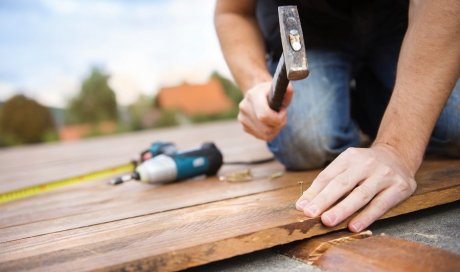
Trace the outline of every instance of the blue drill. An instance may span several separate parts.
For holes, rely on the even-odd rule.
[[[212,143],[204,143],[201,147],[194,149],[183,151],[178,151],[172,152],[172,148],[168,147],[170,152],[157,152],[156,156],[146,160],[136,167],[131,175],[119,177],[111,181],[111,184],[116,185],[132,179],[147,183],[167,183],[186,179],[202,175],[211,176],[215,175],[223,164],[223,156],[219,149]],[[161,148],[161,145],[156,146]]]
[[[141,153],[140,162],[144,162],[145,161],[161,154],[169,155],[173,155],[177,153],[177,149],[175,145],[171,142],[167,142],[157,141],[158,142],[153,142],[149,148]]]

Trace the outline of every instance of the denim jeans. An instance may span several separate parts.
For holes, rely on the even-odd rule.
[[[350,50],[337,48],[333,49],[313,49],[307,50],[307,54],[310,74],[306,79],[292,82],[294,91],[293,99],[287,110],[288,116],[288,122],[274,140],[268,143],[269,148],[276,158],[290,170],[303,170],[321,167],[328,163],[349,147],[355,147],[360,145],[360,129],[373,138],[377,134],[378,127],[391,94],[395,82],[397,61],[400,47],[400,42],[395,42],[373,47],[366,56],[364,61],[356,61],[356,55]],[[435,126],[427,151],[439,154],[460,157],[460,80],[458,80],[450,97]],[[271,62],[269,68],[273,74],[277,63]]]

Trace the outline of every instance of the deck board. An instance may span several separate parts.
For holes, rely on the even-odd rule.
[[[213,178],[191,180],[184,182],[161,186],[153,186],[131,182],[114,188],[106,184],[107,178],[70,186],[33,197],[0,205],[0,271],[32,270],[47,271],[108,269],[147,270],[176,270],[207,263],[325,233],[334,230],[322,226],[318,218],[306,218],[293,207],[299,193],[298,180],[304,180],[308,185],[319,171],[289,172],[280,178],[269,181],[267,176],[282,169],[280,163],[273,162],[251,167],[256,177],[254,181],[243,183],[225,183]],[[113,147],[106,151],[112,162],[122,163],[128,150],[116,150],[131,138],[135,145],[148,145],[151,141],[176,139],[179,147],[190,147],[207,140],[214,140],[222,150],[226,160],[250,160],[270,156],[264,144],[245,135],[234,122],[225,122],[184,129],[134,134],[130,135],[92,140],[88,147],[85,142],[72,144],[72,148],[79,149],[79,155],[66,161],[77,162],[85,157],[81,153],[95,154],[91,147],[99,140],[102,145],[109,144]],[[385,218],[458,200],[460,196],[460,160],[426,160],[417,175],[418,189],[412,197],[387,213]],[[38,178],[30,182],[21,176],[16,176],[22,185],[39,180],[45,180],[55,173],[76,174],[80,171],[92,169],[87,165],[81,169],[56,163],[61,147],[68,152],[68,145],[34,147],[36,154],[45,154],[48,148],[52,159],[46,159],[42,162],[31,162],[31,170]],[[249,166],[227,166],[222,169],[223,173],[245,168]],[[18,164],[11,159],[10,168],[4,167],[4,171],[15,170]],[[59,167],[48,174],[39,169],[44,167]],[[4,151],[10,155],[23,152],[23,148]],[[98,155],[95,159],[99,168],[103,159]],[[0,150],[0,160],[7,156]],[[7,173],[6,177],[15,177],[15,173]],[[335,229],[344,228],[344,223]]]

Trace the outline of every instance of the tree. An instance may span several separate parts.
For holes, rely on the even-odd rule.
[[[243,95],[240,89],[230,80],[221,75],[217,72],[216,71],[211,74],[211,78],[217,78],[222,86],[223,89],[226,95],[233,101],[234,105],[238,105],[241,100],[243,99]]]
[[[154,110],[153,107],[153,98],[149,96],[145,95],[140,95],[136,101],[130,105],[129,105],[127,109],[132,129],[134,130],[138,130],[149,127],[153,126],[154,121],[151,116]]]
[[[0,145],[13,145],[31,143],[37,143],[45,140],[51,134],[56,134],[56,131],[52,116],[48,109],[34,100],[30,99],[23,95],[16,95],[6,101],[1,110],[0,119]]]
[[[117,104],[115,94],[108,84],[108,78],[110,77],[97,68],[94,67],[90,75],[83,83],[79,94],[70,101],[66,115],[66,121],[69,123],[87,123],[96,124],[102,121],[117,121],[118,117]]]
[[[156,128],[160,128],[176,126],[180,124],[180,123],[177,112],[173,110],[161,110],[161,113],[157,120],[155,122],[153,126]]]

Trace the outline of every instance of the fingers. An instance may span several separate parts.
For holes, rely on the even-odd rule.
[[[263,92],[263,90],[257,90],[252,92],[248,93],[248,99],[245,100],[249,105],[247,106],[252,107],[249,113],[253,113],[253,117],[260,122],[265,125],[273,127],[277,127],[281,126],[283,121],[282,116],[278,113],[272,110],[269,106],[266,93]]]
[[[372,198],[376,195],[381,191],[388,187],[388,184],[382,183],[378,183],[368,179],[356,188],[343,200],[329,210],[322,214],[321,218],[323,223],[327,226],[331,227],[336,225],[344,220],[350,216],[370,202]],[[376,185],[374,184],[380,184],[380,186]]]
[[[309,188],[296,203],[296,207],[310,217],[314,217],[321,215],[322,222],[327,226],[335,226],[367,205],[365,209],[350,222],[349,227],[351,231],[360,231],[376,220],[392,207],[408,197],[415,191],[416,185],[415,180],[403,163],[399,161],[397,157],[382,149],[350,148],[345,151],[332,163],[318,175]],[[342,200],[335,204],[342,196],[347,196]]]
[[[304,211],[304,207],[314,199],[327,185],[330,181],[340,174],[346,170],[346,161],[344,161],[344,156],[341,155],[324,169],[315,179],[312,183],[310,187],[306,190],[296,203],[296,208],[301,211]]]
[[[358,232],[366,228],[371,224],[378,219],[383,215],[390,209],[404,200],[408,197],[414,192],[416,187],[416,183],[414,179],[410,178],[409,180],[397,179],[386,189],[379,193],[369,204],[365,209],[349,222],[349,229],[354,232]]]
[[[384,214],[391,208],[406,198],[400,195],[396,189],[390,187],[382,192],[370,202],[370,203],[365,209],[349,222],[348,226],[351,232],[359,232],[367,227],[379,218]]]
[[[304,214],[310,217],[314,217],[318,216],[335,203],[339,199],[344,195],[351,191],[356,185],[366,177],[365,172],[359,171],[346,170],[332,179],[327,184],[310,202],[310,203],[303,207]],[[333,218],[334,214],[333,214],[328,215]]]
[[[263,124],[259,123],[255,123],[250,117],[246,116],[246,114],[240,112],[238,116],[238,121],[242,124],[244,131],[256,137],[256,138],[268,141],[275,137],[276,135],[276,130],[273,128]]]
[[[291,83],[289,83],[286,91],[284,99],[282,104],[282,108],[287,108],[291,101],[293,96],[293,88]]]
[[[240,112],[238,116],[238,119],[243,126],[244,130],[257,138],[267,141],[272,140],[286,124],[287,120],[287,115],[286,110],[281,110],[280,112],[276,112],[271,109],[268,104],[267,96],[271,83],[267,82],[256,86],[252,89],[248,91],[239,106],[240,108]]]

